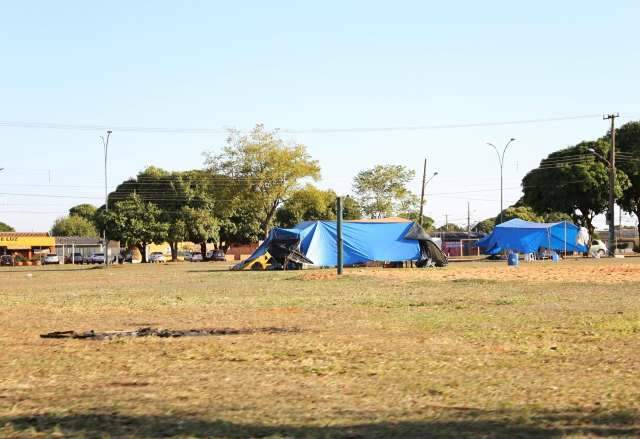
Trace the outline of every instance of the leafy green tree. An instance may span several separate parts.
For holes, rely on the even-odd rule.
[[[347,196],[343,198],[343,220],[358,220],[362,218],[362,209],[357,200],[351,196]],[[335,202],[334,201],[332,208],[334,212],[334,216],[337,215]]]
[[[69,216],[74,216],[81,217],[95,224],[95,219],[97,211],[96,207],[90,204],[83,204],[77,205],[69,209]]]
[[[14,228],[6,224],[7,223],[0,222],[0,232],[13,232],[15,231]]]
[[[588,149],[592,148],[606,157],[611,145],[601,140],[585,142],[550,154],[546,159],[542,161],[539,167],[531,171],[523,178],[522,185],[524,194],[523,202],[542,214],[557,212],[563,213],[570,216],[575,223],[588,229],[590,234],[594,233],[593,218],[607,210],[609,185],[608,170],[607,165],[593,156]],[[621,197],[624,189],[630,184],[624,172],[619,171],[615,191],[616,198]]]
[[[305,146],[300,144],[288,145],[281,139],[276,131],[267,131],[262,124],[258,124],[250,133],[244,135],[235,130],[231,131],[226,144],[221,154],[207,154],[206,165],[213,174],[230,177],[243,186],[238,189],[238,195],[259,208],[259,215],[263,237],[267,236],[277,209],[299,186],[301,181],[306,178],[319,179],[320,169],[318,162],[311,159]]]
[[[249,244],[257,242],[264,238],[261,220],[261,216],[257,208],[245,202],[237,205],[228,216],[221,218],[220,223],[220,240],[225,243],[227,247],[232,243],[243,244]]]
[[[55,221],[50,233],[54,236],[58,236],[62,237],[69,236],[98,237],[99,235],[94,222],[82,216],[76,215],[70,215],[70,216],[59,218]]]
[[[477,223],[472,229],[473,230],[479,233],[486,233],[486,234],[490,233],[494,230],[496,225],[496,221],[495,218],[489,218],[484,220]]]
[[[202,209],[197,209],[189,207],[183,207],[180,214],[180,220],[184,226],[185,237],[190,241],[196,243],[200,243],[203,256],[206,254],[206,242],[219,242],[220,236],[219,234],[220,228],[219,220],[208,210]]]
[[[146,248],[148,244],[166,242],[169,225],[161,220],[162,213],[161,209],[153,203],[144,201],[138,194],[131,194],[127,198],[114,202],[108,211],[100,209],[97,216],[99,222],[106,230],[109,239],[118,240],[126,246],[136,246],[141,253],[143,261],[146,261]]]
[[[283,227],[291,227],[303,221],[320,220],[331,220],[336,218],[336,193],[330,190],[326,191],[321,190],[310,184],[303,188],[293,192],[289,198],[279,207],[276,213],[276,220],[279,225]]]
[[[437,232],[466,232],[466,228],[464,228],[460,226],[453,223],[450,223],[439,227],[434,230]]]
[[[640,218],[640,122],[636,121],[625,124],[618,129],[616,135],[616,142],[617,148],[627,154],[627,156],[618,158],[617,164],[629,178],[630,184],[624,191],[618,202],[625,211],[635,214],[637,218]],[[638,231],[640,234],[640,222],[638,225]]]
[[[410,209],[411,204],[415,202],[416,196],[408,190],[407,185],[414,177],[415,172],[401,165],[378,165],[373,168],[359,172],[354,179],[353,188],[359,203],[365,215],[370,218],[375,219],[405,213]]]
[[[525,221],[536,222],[544,222],[544,219],[542,215],[538,215],[530,206],[518,205],[514,205],[516,206],[511,206],[503,210],[502,214],[503,222],[505,222],[514,219],[520,219]],[[498,214],[494,220],[495,224],[499,223],[500,214],[499,216]]]

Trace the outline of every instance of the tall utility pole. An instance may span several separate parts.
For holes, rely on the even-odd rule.
[[[470,221],[470,204],[468,201],[467,206],[467,238],[470,238],[471,227],[470,226],[471,222]]]
[[[511,138],[506,144],[501,154],[495,145],[491,143],[486,143],[490,146],[496,151],[498,158],[500,169],[500,223],[504,222],[503,221],[503,178],[504,158],[507,150],[511,143],[517,139]]]
[[[106,134],[106,138],[102,136],[101,137],[104,149],[104,181],[105,203],[105,211],[108,212],[108,180],[107,176],[108,156],[108,149],[110,137],[113,131],[108,130]],[[105,267],[109,267],[109,247],[106,234],[106,226],[103,232],[103,240],[105,244]]]
[[[619,117],[619,113],[602,116],[604,120],[611,120],[611,143],[609,163],[609,198],[607,218],[607,222],[609,226],[609,256],[614,258],[617,247],[615,236],[615,201],[616,171],[616,159],[615,124],[615,119]]]
[[[432,176],[428,180],[426,179],[427,159],[424,159],[423,172],[420,203],[419,219],[418,220],[419,225],[422,226],[423,222],[423,215],[425,198],[425,194],[426,186],[434,177],[438,175],[438,172],[434,172]]]

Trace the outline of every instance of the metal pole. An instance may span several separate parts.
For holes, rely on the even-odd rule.
[[[512,142],[516,140],[515,138],[511,138],[506,144],[501,154],[497,147],[491,143],[486,143],[490,146],[496,151],[498,158],[500,169],[500,212],[499,216],[500,220],[500,225],[503,221],[503,175],[504,159],[508,148]]]
[[[426,175],[427,159],[425,158],[423,167],[423,171],[422,186],[421,191],[420,206],[420,210],[418,222],[422,227],[423,221],[423,217],[424,199],[426,180]]]
[[[337,197],[336,201],[337,207],[337,270],[337,274],[342,276],[343,272],[343,236],[342,232],[343,214],[343,208],[342,197]]]
[[[103,142],[104,150],[104,181],[105,203],[105,211],[108,212],[108,177],[107,179],[108,151],[109,141],[112,130],[107,130],[106,138],[101,136]],[[106,226],[103,232],[103,238],[105,245],[105,267],[109,267],[109,249],[106,232]]]
[[[603,117],[604,120],[611,119],[611,149],[609,163],[609,187],[608,213],[609,237],[609,257],[615,257],[617,246],[615,234],[615,197],[616,175],[616,164],[615,160],[616,156],[615,147],[616,149],[615,138],[615,118],[619,117],[619,114],[610,114]]]

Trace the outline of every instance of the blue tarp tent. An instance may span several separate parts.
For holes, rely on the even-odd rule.
[[[578,243],[579,229],[576,225],[567,222],[549,223],[540,223],[530,222],[519,219],[513,219],[495,227],[492,233],[478,242],[478,246],[482,249],[485,254],[495,255],[505,251],[513,251],[521,253],[533,253],[538,251],[542,248],[558,251],[577,252],[587,252],[586,246]]]
[[[343,246],[344,264],[348,266],[374,261],[390,262],[395,261],[417,261],[424,258],[424,249],[421,249],[421,241],[425,242],[431,240],[420,226],[413,222],[343,222]],[[324,267],[332,267],[336,265],[337,243],[337,225],[335,221],[305,221],[289,229],[279,228],[272,229],[268,237],[263,243],[241,266],[246,266],[269,251],[272,255],[274,243],[292,243],[296,250],[313,263],[309,265]],[[446,258],[443,254],[437,256],[444,258],[446,264]]]

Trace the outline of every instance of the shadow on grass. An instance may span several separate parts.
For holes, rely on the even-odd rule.
[[[618,412],[588,413],[576,411],[556,412],[544,412],[523,417],[515,413],[470,411],[456,418],[436,416],[432,419],[421,421],[406,421],[333,426],[276,426],[234,423],[221,420],[205,420],[175,416],[130,416],[119,414],[81,414],[55,415],[47,414],[19,417],[0,417],[0,433],[16,434],[20,436],[57,434],[66,437],[131,437],[136,438],[185,436],[198,438],[213,437],[238,438],[257,437],[334,438],[410,438],[481,437],[500,438],[523,437],[553,438],[572,435],[637,437],[640,433],[638,412],[624,411]]]

